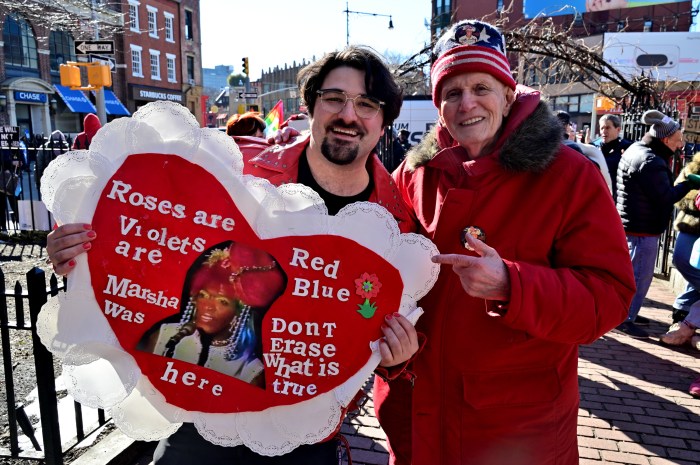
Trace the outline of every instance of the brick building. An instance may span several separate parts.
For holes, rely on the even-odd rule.
[[[99,57],[76,54],[75,45],[83,40],[114,40],[116,54],[102,57],[113,65],[112,88],[105,89],[107,120],[128,115],[147,102],[162,99],[175,101],[187,107],[201,123],[203,110],[201,63],[201,42],[199,16],[199,0],[122,0],[115,2],[96,0],[37,0],[44,4],[44,8],[7,1],[0,2],[0,23],[4,29],[0,48],[0,124],[20,127],[20,133],[49,135],[56,128],[71,136],[81,131],[84,114],[96,112],[94,93],[85,91],[71,90],[60,85],[59,65],[69,61],[85,62]]]
[[[202,122],[202,91],[201,40],[199,14],[199,0],[122,0],[122,8],[125,14],[124,20],[125,24],[123,38],[124,63],[126,64],[124,86],[127,106],[132,112],[151,101],[162,100],[174,101],[185,106]]]
[[[72,32],[63,29],[50,19],[53,14],[66,16],[66,3],[59,8],[52,8],[57,3],[47,1],[45,10],[34,12],[21,9],[19,2],[15,9],[11,3],[0,3],[0,22],[3,27],[3,37],[0,45],[0,123],[20,127],[20,134],[48,134],[56,128],[70,134],[81,131],[82,118],[85,113],[96,111],[89,99],[91,95],[60,88],[59,65],[77,59],[74,49],[75,38]],[[92,19],[106,28],[120,28],[121,16],[119,12],[105,6],[93,11],[76,8],[71,10],[74,17],[86,25]],[[88,26],[82,33],[91,38],[100,32]]]

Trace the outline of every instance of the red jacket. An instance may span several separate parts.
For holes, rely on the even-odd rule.
[[[266,179],[276,186],[284,184],[297,182],[298,176],[298,160],[309,144],[311,137],[307,134],[296,138],[293,142],[285,146],[268,144],[264,139],[253,137],[236,137],[235,140],[243,154],[244,164],[243,173]],[[402,232],[408,232],[412,227],[412,223],[394,182],[374,152],[368,157],[367,168],[374,181],[374,190],[371,195],[369,201],[382,205],[392,214],[397,221]]]
[[[505,262],[511,282],[510,302],[504,317],[494,313],[494,303],[467,296],[451,267],[443,267],[435,287],[420,303],[425,311],[416,328],[427,335],[427,344],[414,363],[416,378],[413,393],[413,465],[514,465],[578,465],[577,438],[578,391],[577,378],[578,345],[591,343],[625,319],[635,284],[624,232],[609,192],[597,168],[584,157],[561,144],[560,126],[537,92],[522,88],[492,153],[470,162],[461,146],[441,150],[434,134],[426,138],[393,175],[404,199],[418,222],[418,231],[434,241],[442,253],[467,253],[460,241],[460,231],[474,225],[484,230],[487,244],[496,249]]]

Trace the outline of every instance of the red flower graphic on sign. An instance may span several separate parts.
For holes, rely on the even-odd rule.
[[[370,274],[365,272],[359,278],[355,280],[356,288],[356,294],[364,298],[368,299],[377,296],[381,287],[381,284],[375,274]]]

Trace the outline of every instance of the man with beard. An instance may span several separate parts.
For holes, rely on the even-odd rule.
[[[409,232],[413,225],[392,178],[383,166],[374,150],[385,129],[398,116],[402,101],[402,92],[381,58],[365,47],[350,46],[341,51],[332,52],[301,70],[298,76],[300,92],[309,110],[311,130],[284,146],[269,144],[258,138],[241,137],[236,140],[243,154],[244,173],[267,179],[273,184],[300,183],[313,188],[324,200],[330,214],[334,215],[344,206],[357,201],[375,202],[385,207],[394,216],[403,232]],[[243,446],[223,447],[208,442],[200,436],[193,425],[186,423],[174,434],[160,443],[154,455],[154,465],[180,465],[199,464],[205,456],[207,465],[239,464],[243,465],[320,464],[337,464],[335,440],[302,446],[283,456],[261,457]],[[394,314],[383,326],[385,340],[380,347],[382,359],[376,373],[384,380],[394,379],[391,389],[405,391],[410,395],[411,384],[405,379],[411,375],[404,368],[419,346],[416,330],[402,315]],[[66,275],[75,265],[75,256],[90,249],[96,233],[90,225],[68,224],[59,227],[48,236],[47,251],[57,273]],[[410,411],[404,407],[401,418],[384,427],[391,445],[392,463],[397,455],[404,457],[399,463],[410,463]],[[379,412],[379,404],[388,391],[388,383],[382,381],[382,394],[375,396],[375,407]]]

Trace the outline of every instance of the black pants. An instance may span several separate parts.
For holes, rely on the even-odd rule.
[[[338,465],[338,441],[334,439],[321,443],[300,446],[289,453],[282,456],[270,457],[258,455],[244,446],[226,447],[213,444],[202,437],[192,423],[184,423],[180,429],[168,438],[160,441],[154,453],[154,465],[319,465]]]

